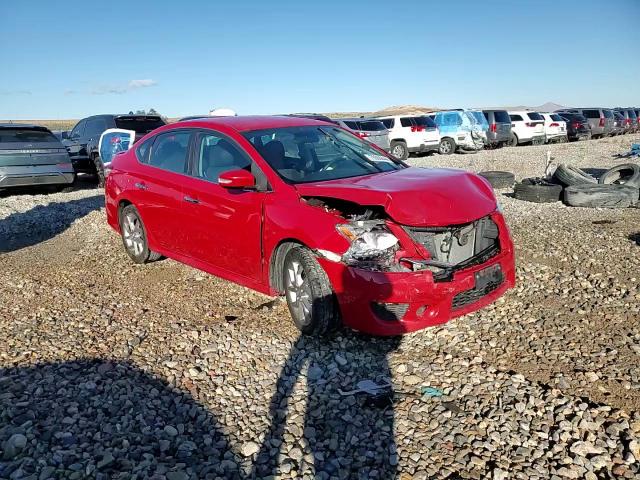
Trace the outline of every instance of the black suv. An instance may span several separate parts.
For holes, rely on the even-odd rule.
[[[98,152],[98,145],[101,134],[107,129],[116,128],[136,131],[136,141],[151,131],[167,123],[158,115],[122,114],[124,115],[102,114],[88,117],[80,120],[68,134],[63,134],[63,143],[69,153],[75,172],[93,173],[97,176],[100,187],[104,185],[104,167]]]

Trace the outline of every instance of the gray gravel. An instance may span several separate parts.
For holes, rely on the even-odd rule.
[[[640,291],[636,285],[640,262],[638,209],[600,210],[522,203],[500,193],[500,200],[517,245],[518,285],[502,299],[486,309],[441,326],[395,339],[376,339],[345,331],[324,342],[300,338],[292,326],[285,304],[166,259],[147,266],[134,266],[105,222],[100,190],[87,189],[63,194],[0,197],[0,265],[0,478],[149,478],[174,480],[204,478],[489,478],[493,479],[638,478],[640,463],[640,324]],[[546,147],[524,147],[467,155],[412,158],[414,164],[514,171],[519,178],[542,173]],[[555,159],[578,165],[603,168],[619,163],[610,155],[628,149],[633,137],[551,146]],[[392,381],[396,395],[373,403],[360,396],[340,396],[361,380]]]

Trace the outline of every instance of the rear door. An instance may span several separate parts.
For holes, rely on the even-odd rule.
[[[508,112],[503,110],[495,110],[493,114],[496,127],[496,132],[499,138],[508,139],[510,138],[511,130],[511,121]]]
[[[46,165],[66,165],[70,166],[69,156],[65,148],[51,132],[44,128],[19,128],[9,127],[0,129],[0,168],[13,167],[20,167],[21,172],[25,172],[25,168],[40,167]]]
[[[544,128],[545,123],[544,118],[540,113],[534,112],[529,112],[525,115],[527,115],[530,121],[526,123],[528,127],[532,128],[534,136],[544,135],[545,131],[545,126]]]
[[[137,193],[134,203],[139,210],[146,227],[155,242],[164,249],[177,254],[184,254],[186,235],[181,216],[181,208],[183,200],[183,184],[187,178],[189,149],[192,133],[191,129],[177,129],[161,133],[154,137],[148,154],[140,161],[142,165],[136,170],[133,188]],[[146,146],[146,140],[141,146]]]
[[[148,133],[166,124],[159,115],[119,115],[114,118],[115,127],[119,129],[135,131],[136,135],[135,142]]]
[[[390,146],[388,132],[384,124],[378,120],[362,120],[357,122],[359,129],[359,136],[364,139],[387,151],[388,151]]]
[[[239,276],[254,282],[260,281],[262,272],[262,206],[266,193],[253,190],[230,189],[222,187],[218,184],[218,178],[221,173],[235,169],[245,169],[257,175],[257,167],[246,152],[232,139],[221,133],[213,130],[202,130],[195,134],[192,175],[184,180],[184,187],[181,205],[182,228],[189,239],[184,252],[195,260],[229,272],[229,277]]]

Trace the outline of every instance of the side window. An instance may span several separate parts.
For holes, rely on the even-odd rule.
[[[385,119],[381,121],[383,122],[383,123],[387,129],[392,129],[394,125],[394,119]]]
[[[357,123],[353,121],[346,121],[344,122],[347,127],[352,130],[357,130],[359,129]]]
[[[249,157],[233,142],[227,139],[223,135],[212,133],[201,133],[196,148],[196,176],[217,184],[219,175],[227,171],[239,169],[244,169],[251,171],[251,167],[252,163]]]
[[[457,113],[453,112],[449,113],[447,113],[443,115],[443,119],[442,124],[445,126],[456,126],[461,124],[461,118]]]
[[[77,124],[76,125],[72,130],[70,136],[70,138],[77,138],[81,137],[84,131],[85,123],[87,123],[83,120]]]
[[[106,122],[104,118],[97,118],[91,119],[86,121],[84,136],[94,136],[102,134],[107,128]]]
[[[411,118],[410,117],[400,118],[400,123],[402,127],[409,127],[413,126],[413,123]]]
[[[519,121],[523,121],[523,120],[522,116],[518,115],[510,115],[511,122],[512,121],[514,122]]]
[[[142,163],[149,163],[149,152],[152,144],[156,137],[152,137],[139,145],[136,149],[135,153],[138,160]]]
[[[192,132],[184,131],[175,131],[161,134],[155,137],[155,141],[153,144],[149,160],[149,164],[156,167],[173,172],[183,174],[187,172],[187,155],[189,140]]]

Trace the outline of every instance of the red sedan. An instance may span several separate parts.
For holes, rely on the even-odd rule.
[[[476,310],[495,300],[515,283],[513,243],[490,186],[483,178],[467,172],[449,169],[412,168],[334,124],[305,118],[266,117],[225,117],[185,121],[161,127],[144,137],[130,150],[113,158],[106,184],[107,221],[122,237],[125,249],[134,262],[143,263],[165,256],[269,295],[285,295],[296,326],[305,334],[322,335],[342,324],[361,331],[383,335],[397,335],[441,323]]]

